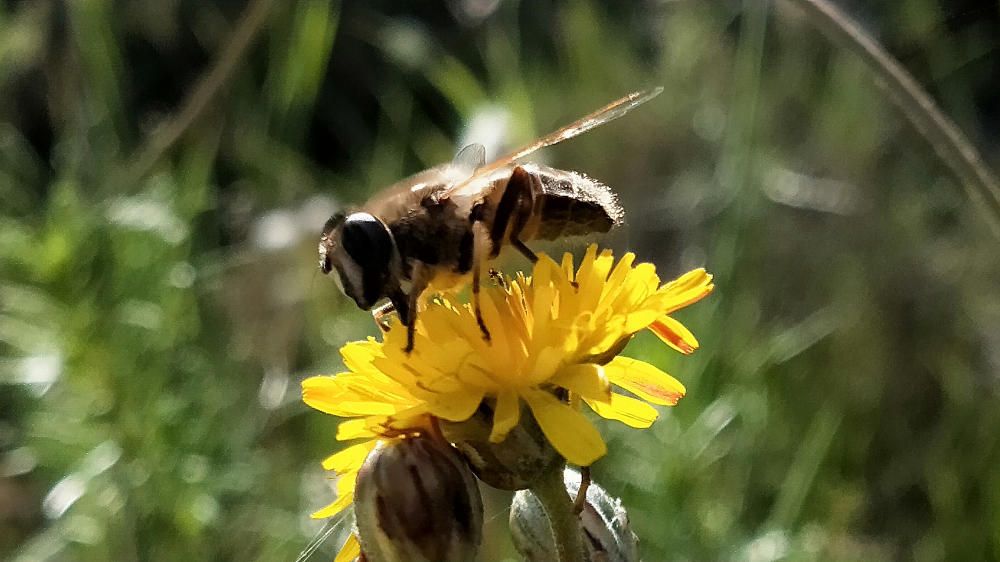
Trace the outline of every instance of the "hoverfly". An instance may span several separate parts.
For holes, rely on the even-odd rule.
[[[488,164],[485,160],[485,147],[475,143],[460,150],[452,162],[425,170],[390,186],[351,214],[335,214],[325,224],[319,244],[319,270],[332,275],[345,294],[353,299],[361,309],[370,310],[386,298],[389,302],[375,310],[376,320],[393,309],[408,330],[406,352],[413,350],[418,298],[425,290],[444,291],[460,287],[471,274],[474,311],[484,338],[489,340],[489,331],[482,319],[479,304],[479,288],[483,266],[509,244],[534,263],[538,258],[525,241],[606,232],[623,221],[623,212],[614,193],[605,185],[578,172],[518,161],[539,149],[567,140],[615,119],[659,94],[662,87],[627,95]]]

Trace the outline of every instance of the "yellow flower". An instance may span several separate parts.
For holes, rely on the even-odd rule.
[[[492,338],[484,340],[471,306],[442,295],[432,300],[419,312],[414,351],[405,353],[406,330],[397,324],[380,343],[374,339],[346,344],[340,351],[348,371],[335,376],[311,377],[303,382],[303,401],[324,412],[349,419],[339,424],[337,440],[363,440],[325,459],[323,467],[338,474],[336,501],[312,515],[318,518],[332,516],[352,504],[357,471],[379,439],[390,439],[431,428],[433,417],[460,423],[472,416],[485,398],[496,401],[490,441],[498,443],[518,424],[523,399],[551,445],[570,462],[586,467],[605,454],[607,448],[597,430],[578,409],[581,400],[599,415],[638,428],[649,427],[659,415],[653,405],[675,405],[685,392],[683,384],[651,364],[618,355],[634,334],[647,328],[680,353],[688,354],[700,347],[694,335],[668,314],[706,297],[713,289],[712,276],[700,268],[662,285],[651,263],[633,264],[635,256],[628,252],[616,264],[610,250],[600,253],[591,245],[577,269],[568,253],[559,264],[542,254],[529,277],[522,275],[484,287],[481,293],[481,311]],[[359,548],[353,536],[337,559],[349,560]],[[614,385],[636,397],[612,391]]]
[[[669,314],[708,295],[712,290],[711,275],[700,268],[662,286],[652,264],[633,265],[634,255],[628,253],[616,265],[610,250],[597,255],[596,246],[591,246],[576,271],[568,253],[559,265],[543,254],[529,277],[523,276],[482,289],[482,312],[492,337],[484,341],[471,307],[443,296],[429,303],[419,314],[414,352],[404,353],[405,332],[402,328],[390,330],[383,343],[372,340],[347,344],[342,350],[349,372],[321,383],[344,390],[342,394],[328,393],[324,402],[310,397],[318,381],[307,380],[306,402],[326,412],[344,416],[381,416],[355,422],[357,428],[389,423],[397,427],[409,416],[427,414],[454,422],[470,418],[485,397],[497,401],[491,441],[500,442],[518,420],[520,399],[526,402],[553,446],[571,462],[587,466],[605,453],[604,444],[596,430],[578,410],[551,391],[560,388],[581,399],[603,417],[620,420],[634,427],[648,427],[658,414],[651,404],[674,405],[685,392],[682,383],[646,362],[616,356],[635,333],[648,328],[681,353],[692,353],[699,345],[691,333]],[[612,392],[611,385],[619,386],[640,399]],[[361,382],[348,385],[347,376]]]

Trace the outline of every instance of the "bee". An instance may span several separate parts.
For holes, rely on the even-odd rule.
[[[377,321],[394,309],[408,333],[405,351],[412,352],[419,296],[426,291],[442,292],[460,288],[471,276],[473,308],[484,339],[491,338],[480,311],[479,293],[482,268],[508,244],[534,263],[538,258],[525,242],[536,240],[553,240],[568,236],[604,233],[622,222],[624,213],[613,190],[580,172],[557,169],[520,160],[541,148],[567,140],[620,117],[659,94],[662,87],[629,94],[490,163],[485,162],[485,147],[475,143],[460,150],[452,162],[422,171],[387,188],[350,214],[335,214],[325,223],[319,243],[319,265],[362,310],[371,310],[381,302],[388,301],[374,310]]]

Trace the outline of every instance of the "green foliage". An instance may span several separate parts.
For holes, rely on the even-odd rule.
[[[338,370],[337,346],[375,331],[368,318],[315,273],[315,236],[330,210],[411,172],[450,158],[461,132],[488,117],[507,124],[507,144],[522,142],[636,88],[661,84],[665,94],[630,116],[544,154],[552,164],[587,172],[617,189],[629,214],[627,232],[614,241],[657,263],[665,277],[700,264],[717,274],[717,294],[681,314],[703,343],[697,355],[683,358],[642,336],[626,352],[658,363],[687,384],[689,395],[644,433],[604,423],[612,453],[595,467],[596,478],[628,506],[646,560],[982,560],[1000,558],[1000,403],[996,374],[1000,366],[1000,262],[981,215],[925,141],[904,122],[853,55],[833,49],[799,13],[750,2],[746,13],[725,2],[503,4],[482,18],[453,1],[454,11],[320,0],[274,1],[265,28],[218,96],[147,175],[130,179],[129,166],[225,46],[241,12],[232,2],[23,2],[0,9],[0,136],[0,556],[14,560],[293,560],[320,526],[307,516],[334,496],[318,462],[335,448],[332,419],[302,406],[297,382],[309,374]],[[974,135],[996,135],[975,102],[975,91],[996,91],[984,76],[996,56],[996,22],[946,30],[948,11],[930,0],[905,0],[871,15],[961,126]],[[505,540],[487,537],[487,561],[513,555]],[[488,520],[503,509],[503,500],[487,494]]]

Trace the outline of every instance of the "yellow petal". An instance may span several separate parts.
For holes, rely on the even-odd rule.
[[[480,300],[480,313],[482,314],[484,323],[490,330],[491,336],[491,340],[486,348],[487,355],[491,355],[500,354],[506,358],[510,351],[508,338],[509,330],[507,330],[501,315],[502,309],[498,309],[494,300],[488,296],[483,296]],[[477,324],[473,337],[482,340],[482,333]]]
[[[670,281],[663,286],[663,290],[668,290],[676,293],[691,289],[708,285],[711,281],[713,276],[706,272],[705,268],[697,268],[687,272],[675,279]]]
[[[629,358],[620,356],[615,358],[605,366],[605,373],[611,383],[621,387],[649,402],[662,405],[675,405],[686,392],[684,386],[674,378],[654,366],[644,362]]]
[[[533,361],[529,361],[524,368],[526,376],[523,381],[510,381],[522,385],[538,384],[548,380],[554,374],[565,357],[565,351],[560,347],[547,347],[538,351],[533,357]]]
[[[403,387],[416,393],[417,383],[421,374],[440,382],[444,380],[437,371],[425,362],[423,358],[424,354],[428,352],[428,347],[434,344],[418,333],[416,335],[414,352],[408,356],[403,350],[403,345],[400,341],[405,341],[405,335],[400,337],[399,341],[388,341],[386,345],[386,355],[373,359],[373,367]],[[428,389],[433,392],[439,389]]]
[[[656,272],[655,264],[644,262],[635,266],[629,273],[628,280],[628,285],[634,285],[637,295],[644,296],[654,293],[658,288],[660,279]]]
[[[647,403],[637,399],[612,392],[609,404],[585,399],[586,403],[600,416],[606,419],[619,421],[631,427],[643,429],[650,427],[659,415],[656,409]]]
[[[498,309],[505,310],[505,324],[512,335],[517,337],[520,348],[518,352],[522,355],[527,353],[527,343],[530,339],[530,329],[528,325],[529,321],[526,309],[527,304],[524,299],[522,287],[515,281],[510,283],[508,291],[500,291],[500,295],[496,297]]]
[[[398,401],[397,397],[385,395],[377,392],[374,384],[369,392],[359,392],[350,385],[337,380],[341,377],[316,376],[305,379],[302,383],[302,392],[303,400],[307,405],[325,413],[345,417],[351,417],[363,415],[389,415],[395,412],[397,408],[392,404]]]
[[[370,399],[396,404],[407,405],[416,401],[406,388],[381,372],[374,371],[359,373],[348,372],[339,374],[334,378],[346,389],[361,400]]]
[[[489,438],[489,442],[496,443],[502,442],[510,431],[518,424],[520,415],[520,401],[519,397],[515,392],[509,391],[503,391],[498,394],[496,406],[494,413],[492,430]]]
[[[374,426],[378,425],[378,419],[384,420],[388,418],[376,417],[374,416],[370,418],[360,418],[343,421],[337,427],[336,439],[339,441],[344,441],[362,438],[368,438],[372,439],[378,436],[370,429]]]
[[[431,395],[426,398],[427,408],[431,413],[441,418],[451,421],[463,421],[471,417],[478,407],[484,396],[484,392],[470,387],[467,391],[448,394]]]
[[[627,340],[632,334],[625,332],[625,318],[621,316],[615,316],[602,322],[600,328],[592,331],[584,342],[579,346],[578,355],[574,358],[603,355],[624,340]]]
[[[357,482],[357,478],[359,471],[351,471],[353,472],[344,473],[338,476],[336,480],[335,489],[338,497],[349,495],[353,495],[355,491]]]
[[[513,363],[515,369],[521,365],[527,352],[526,342],[528,338],[528,331],[518,311],[520,307],[519,303],[513,301],[510,294],[502,289],[496,288],[487,293],[484,303],[488,300],[496,311],[497,325],[504,333],[505,343],[501,348],[499,340],[494,341],[494,350],[507,354],[506,360]],[[498,329],[488,322],[491,332]]]
[[[385,427],[397,430],[407,430],[423,428],[425,429],[429,427],[428,420],[428,407],[426,403],[421,403],[410,408],[402,410],[390,417],[386,420]]]
[[[608,278],[602,299],[607,297],[624,283],[632,269],[632,265],[635,258],[635,253],[629,252],[622,256],[622,257],[612,271]]]
[[[340,400],[333,402],[318,400],[308,395],[304,395],[303,400],[306,404],[320,411],[330,414],[342,417],[350,417],[374,415],[379,415],[386,416],[391,415],[397,410],[393,405],[388,403],[368,400],[364,401]]]
[[[381,355],[380,350],[381,345],[375,341],[370,339],[365,341],[356,341],[347,343],[340,349],[340,353],[345,365],[350,371],[357,372],[361,372],[371,368],[372,360],[377,356]]]
[[[377,442],[374,440],[373,440],[350,446],[326,458],[322,463],[323,468],[341,473],[352,471],[356,471],[361,466],[368,455],[375,447]]]
[[[594,310],[604,291],[609,274],[614,263],[613,257],[609,251],[603,251],[600,255],[595,257],[596,251],[596,245],[591,245],[588,249],[576,276],[577,289],[575,299],[581,308],[587,310]]]
[[[714,290],[714,286],[711,282],[713,277],[703,269],[697,269],[684,274],[679,278],[669,283],[659,290],[656,297],[661,299],[662,313],[668,314],[698,301],[707,296]]]
[[[534,329],[532,335],[537,345],[543,339],[538,336],[547,334],[548,325],[552,317],[553,303],[557,295],[552,286],[553,279],[556,279],[562,275],[558,265],[549,258],[543,254],[535,264],[531,286],[533,295],[530,312],[533,319]]]
[[[335,558],[334,562],[351,562],[361,554],[361,547],[356,534],[352,533],[347,539]]]
[[[338,376],[321,375],[309,377],[302,381],[301,386],[304,393],[308,391],[316,396],[321,396],[325,399],[331,399],[344,394],[350,390],[342,383],[342,379]]]
[[[575,278],[578,285],[588,280],[594,267],[594,263],[597,258],[597,244],[590,244],[587,248],[578,268]]]
[[[626,317],[625,331],[633,334],[647,327],[659,318],[663,311],[647,309],[648,310],[640,310],[629,313]]]
[[[562,271],[559,265],[554,262],[550,257],[544,254],[540,254],[538,259],[533,268],[531,285],[537,288],[548,286],[556,279],[562,275]]]
[[[649,325],[649,329],[670,347],[684,354],[688,354],[692,353],[699,348],[699,343],[693,334],[682,324],[678,321],[668,316],[664,315],[655,322]]]
[[[574,276],[573,257],[571,253],[568,252],[564,253],[561,265],[563,273],[566,277],[567,281],[571,282],[574,280]]]
[[[439,337],[442,334],[447,334],[449,339],[452,337],[454,332],[451,327],[451,323],[454,317],[459,314],[457,309],[448,301],[441,301],[440,305],[431,304],[426,309],[421,311],[419,317],[418,330],[428,334],[434,334]],[[403,336],[406,336],[404,327],[404,332]]]
[[[319,519],[331,517],[342,511],[353,503],[353,494],[346,494],[342,495],[339,495],[335,501],[329,505],[311,514],[310,518]]]
[[[603,367],[595,364],[576,364],[562,368],[549,382],[575,393],[586,399],[607,402],[611,396],[611,390],[609,382],[604,373]]]
[[[560,401],[554,396],[547,392],[536,390],[527,390],[522,393],[542,431],[554,448],[569,462],[581,466],[588,466],[607,453],[606,446],[598,431],[581,412]]]

